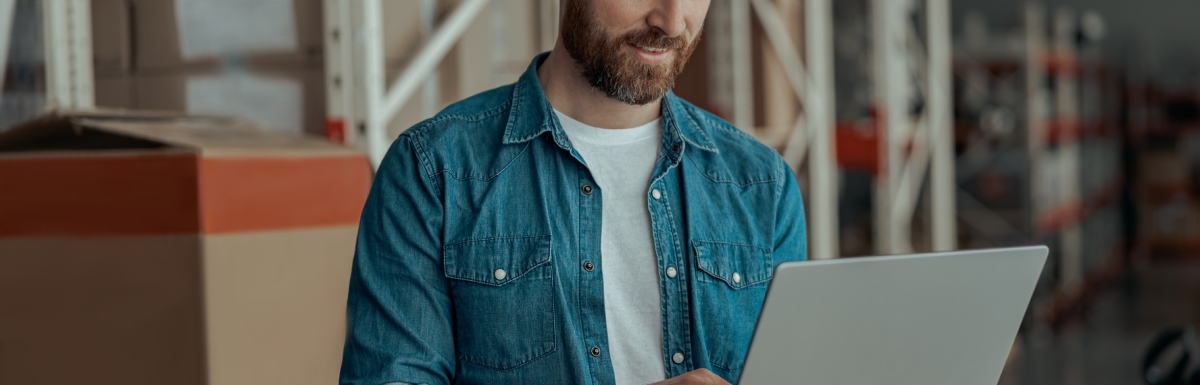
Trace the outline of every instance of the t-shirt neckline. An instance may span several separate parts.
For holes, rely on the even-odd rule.
[[[554,109],[562,127],[571,140],[579,140],[601,145],[614,145],[634,142],[657,136],[660,130],[661,117],[637,127],[616,129],[602,128],[591,126],[574,119]]]

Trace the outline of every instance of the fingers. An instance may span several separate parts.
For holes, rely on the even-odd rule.
[[[685,373],[682,375],[651,385],[730,385],[730,383],[707,369],[701,368]]]
[[[730,383],[724,380],[724,379],[705,368],[700,368],[686,373],[680,377],[685,377],[687,379],[682,383],[687,384],[721,385],[729,385]]]

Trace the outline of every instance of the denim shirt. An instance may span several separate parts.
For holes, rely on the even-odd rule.
[[[614,378],[608,351],[603,288],[604,261],[600,258],[602,194],[581,156],[572,147],[538,82],[536,70],[547,54],[538,55],[516,83],[487,91],[455,104],[404,132],[391,146],[378,171],[361,218],[348,299],[348,328],[340,379],[343,384],[409,383],[414,384],[482,383],[487,384],[613,384]],[[806,228],[800,192],[792,171],[777,153],[728,123],[669,93],[662,101],[662,139],[647,198],[660,279],[663,347],[667,379],[703,367],[733,383],[739,376],[774,267],[783,262],[806,259]]]

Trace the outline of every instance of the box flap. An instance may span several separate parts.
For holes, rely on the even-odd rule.
[[[70,151],[133,149],[154,149],[168,147],[165,143],[147,139],[126,136],[86,127],[80,124],[71,117],[55,114],[47,114],[0,133],[0,153],[13,152]]]
[[[93,111],[52,111],[36,119],[0,133],[0,152],[67,151],[178,148],[195,150],[206,156],[316,156],[361,155],[361,151],[354,148],[330,143],[322,139],[298,134],[262,130],[249,121],[230,117],[190,116],[161,112],[100,109]]]

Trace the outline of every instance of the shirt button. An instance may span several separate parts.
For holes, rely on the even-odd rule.
[[[662,195],[660,191],[657,189],[653,189],[651,192],[652,197],[656,200],[660,199]]]
[[[593,187],[589,184],[585,184],[581,189],[584,195],[590,195],[593,191]]]
[[[741,277],[739,273],[738,272],[734,272],[732,275],[732,279],[735,284],[741,282]]]
[[[679,152],[681,147],[679,143],[676,143],[671,146],[671,151],[676,153]]]
[[[494,272],[494,276],[496,280],[503,280],[505,279],[507,274],[505,270],[503,269],[496,269]]]
[[[672,355],[672,360],[674,363],[679,364],[683,363],[684,359],[683,353],[677,352]]]
[[[593,263],[589,261],[585,261],[583,265],[583,267],[586,271],[590,272],[593,271],[594,267],[594,265]]]
[[[593,346],[590,350],[590,354],[594,357],[598,357],[601,353],[601,351],[599,347],[597,346]]]
[[[673,267],[668,267],[666,270],[666,274],[668,278],[672,278],[676,277],[677,273],[677,270]]]

